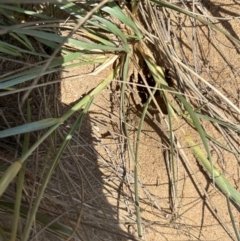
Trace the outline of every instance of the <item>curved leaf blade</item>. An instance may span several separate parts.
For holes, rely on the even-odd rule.
[[[231,184],[221,172],[215,167],[211,165],[209,161],[205,156],[201,149],[196,145],[189,136],[186,136],[185,138],[191,146],[192,149],[195,155],[202,165],[215,181],[215,182],[219,188],[225,195],[231,199],[240,207],[240,194]]]
[[[59,119],[55,118],[50,118],[42,120],[35,122],[29,123],[21,125],[8,129],[1,131],[0,132],[0,138],[4,138],[7,137],[21,134],[34,131],[41,130],[52,126],[59,123]]]

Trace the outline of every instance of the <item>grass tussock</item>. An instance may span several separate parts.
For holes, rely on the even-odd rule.
[[[211,239],[214,225],[204,224],[208,218],[204,211],[199,215],[200,221],[191,217],[198,210],[197,205],[202,205],[202,210],[206,209],[219,230],[219,239],[240,240],[238,223],[240,202],[239,183],[239,83],[238,62],[232,56],[237,57],[240,43],[237,26],[238,17],[230,6],[218,7],[226,11],[216,11],[214,3],[197,2],[139,1],[117,2],[105,0],[100,2],[90,1],[77,2],[39,1],[33,4],[26,1],[16,4],[9,1],[0,4],[0,59],[1,63],[0,92],[0,208],[2,215],[0,219],[0,240],[138,240],[159,240],[164,237],[168,240],[189,238],[193,240]],[[77,93],[81,97],[66,106],[60,99],[63,94],[62,83],[77,83],[73,93]],[[155,172],[162,173],[155,184],[147,186]],[[156,148],[160,149],[158,159],[152,154],[146,164],[146,157]],[[192,187],[194,199],[183,197]],[[95,79],[105,73],[100,81]],[[154,165],[161,166],[157,171]]]

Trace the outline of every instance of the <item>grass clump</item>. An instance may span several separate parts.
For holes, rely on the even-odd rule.
[[[160,237],[165,234],[162,228],[167,225],[159,221],[165,215],[160,204],[142,181],[144,177],[139,168],[142,164],[141,150],[145,123],[151,123],[156,134],[160,136],[163,143],[161,148],[168,178],[169,210],[174,224],[175,230],[178,225],[184,226],[181,235],[185,235],[194,240],[206,238],[202,231],[203,227],[193,230],[185,217],[184,199],[179,187],[181,169],[191,174],[191,181],[198,193],[201,201],[208,207],[228,238],[239,241],[239,235],[236,219],[240,203],[240,195],[233,181],[238,178],[232,169],[227,170],[227,166],[239,167],[239,107],[236,103],[237,93],[214,82],[218,78],[209,59],[204,55],[206,45],[213,46],[221,64],[230,65],[224,48],[215,48],[219,35],[237,51],[240,42],[236,36],[219,26],[220,19],[208,13],[205,5],[199,2],[196,9],[184,4],[171,4],[167,1],[133,1],[120,3],[105,0],[101,2],[61,2],[55,1],[30,4],[23,1],[17,4],[6,3],[1,5],[0,53],[2,65],[0,82],[1,114],[0,146],[1,150],[0,209],[7,221],[1,220],[0,235],[3,240],[32,240],[36,239],[77,240],[151,240],[148,236],[151,230]],[[60,100],[61,96],[60,84],[65,81],[64,73],[74,73],[75,69],[92,66],[94,70],[82,75],[96,77],[103,71],[108,71],[108,76],[103,78],[67,108]],[[225,207],[230,217],[228,221],[216,211],[215,204],[211,197],[212,193],[218,197],[226,196]],[[203,187],[196,172],[196,167],[207,175],[206,179],[211,187],[210,191]],[[134,114],[139,116],[137,127],[131,127],[129,104],[134,108]],[[222,163],[217,162],[213,156],[214,152],[231,156],[231,163],[223,158]],[[106,96],[106,89],[112,93],[106,108],[99,101],[99,96]],[[101,108],[104,122],[92,117],[92,110],[97,107]],[[234,75],[236,87],[239,76],[235,65],[231,63],[229,71]],[[155,219],[153,227],[149,228],[152,221],[143,212],[153,206],[151,214]],[[105,135],[110,135],[115,144],[110,147],[102,141]],[[108,129],[105,134],[94,134],[93,128],[99,133],[99,127]],[[204,34],[214,32],[217,37],[207,38]],[[132,128],[136,133],[136,139],[131,136]],[[129,231],[132,227],[136,228],[136,234]],[[107,204],[110,198],[116,206]],[[103,150],[92,147],[99,145]],[[197,165],[193,156],[198,160]]]

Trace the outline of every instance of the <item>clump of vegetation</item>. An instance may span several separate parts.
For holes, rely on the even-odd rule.
[[[2,240],[74,240],[132,240],[145,239],[145,227],[153,222],[142,216],[142,206],[148,205],[162,212],[161,206],[143,184],[139,175],[141,140],[144,122],[149,121],[154,124],[156,132],[160,132],[164,143],[163,150],[169,178],[169,194],[171,215],[177,220],[183,210],[178,189],[179,176],[179,163],[184,163],[186,170],[194,174],[192,179],[202,201],[206,203],[229,237],[235,240],[240,240],[236,219],[240,204],[240,194],[234,181],[239,179],[229,166],[239,167],[239,112],[237,89],[232,88],[228,89],[215,83],[217,77],[205,52],[205,45],[214,46],[234,76],[230,85],[238,88],[238,71],[221,48],[216,47],[217,37],[222,36],[237,52],[240,40],[219,25],[224,19],[208,15],[203,4],[194,5],[172,4],[167,1],[132,1],[126,2],[103,1],[63,2],[53,1],[30,4],[23,0],[16,4],[9,1],[0,5],[1,18],[0,41],[1,75],[0,80],[0,119],[0,147],[1,157],[0,202],[1,218],[0,235]],[[93,134],[88,119],[91,106],[96,105],[98,96],[107,88],[114,94],[113,84],[119,84],[120,92],[117,96],[119,103],[117,115],[119,132],[114,140],[122,169],[116,164],[106,161],[102,154],[93,148]],[[95,70],[85,75],[95,76],[110,67],[109,75],[74,103],[66,107],[60,100],[60,83],[66,80],[60,74],[83,66],[94,66]],[[198,179],[190,159],[194,155],[201,170],[211,182],[212,190],[217,190],[218,197],[226,200],[225,205],[228,211],[229,221],[218,214],[209,194]],[[138,112],[140,116],[134,145],[131,138],[127,103],[130,95],[133,103],[138,99]],[[101,166],[119,181],[119,186],[113,181],[108,185],[120,195],[115,195],[105,187],[106,181],[101,180],[101,173],[95,169]],[[104,204],[109,196],[118,202],[118,208],[124,204],[125,215],[119,214],[116,207]],[[213,160],[213,152],[227,154],[232,158],[219,163]],[[136,226],[136,235],[123,230],[124,224],[128,228]],[[198,240],[186,223],[187,234],[193,240]],[[133,175],[126,170],[127,160],[133,164]],[[148,197],[148,203],[141,197],[141,191]],[[155,225],[161,227],[157,214]],[[179,129],[179,124],[188,127]],[[124,196],[124,203],[118,196]],[[212,36],[200,37],[207,33]],[[96,140],[101,144],[101,136]],[[124,191],[123,186],[128,190],[128,194]]]

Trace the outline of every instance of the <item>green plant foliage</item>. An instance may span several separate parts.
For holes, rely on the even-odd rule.
[[[178,180],[177,160],[185,161],[186,156],[179,140],[179,134],[174,128],[174,121],[182,120],[186,125],[194,128],[204,147],[204,152],[197,146],[188,130],[184,134],[192,152],[220,190],[227,198],[228,211],[236,237],[239,239],[239,234],[229,200],[240,206],[240,193],[213,164],[211,154],[211,143],[239,158],[240,154],[235,145],[228,145],[234,142],[233,135],[226,136],[228,133],[239,134],[240,130],[238,125],[221,114],[222,109],[217,105],[212,106],[197,88],[196,79],[208,84],[223,101],[237,112],[232,114],[240,113],[239,108],[228,98],[202,78],[193,68],[186,65],[184,61],[176,58],[175,45],[171,41],[171,25],[170,12],[181,14],[190,19],[222,34],[239,46],[240,41],[229,33],[211,22],[196,14],[167,1],[153,0],[142,2],[133,1],[129,3],[134,9],[121,8],[115,1],[109,1],[102,7],[92,11],[97,6],[96,2],[54,1],[45,2],[37,1],[28,6],[24,0],[20,3],[0,2],[0,64],[5,61],[16,63],[21,67],[4,72],[0,78],[0,97],[7,105],[12,96],[19,101],[24,100],[13,110],[17,112],[14,117],[8,106],[0,106],[0,114],[4,124],[0,123],[0,139],[18,143],[20,147],[12,158],[4,157],[0,169],[0,212],[13,218],[11,230],[0,225],[0,239],[13,241],[17,240],[28,241],[35,223],[48,233],[53,234],[60,239],[70,240],[73,236],[83,240],[78,230],[81,225],[82,213],[77,214],[76,220],[66,214],[65,222],[44,212],[42,207],[47,189],[61,160],[72,143],[79,145],[74,135],[84,126],[83,121],[90,110],[92,103],[96,104],[97,97],[103,90],[116,82],[121,86],[119,117],[111,113],[111,118],[119,118],[120,137],[125,141],[116,145],[123,146],[121,153],[128,153],[134,167],[133,188],[128,180],[127,187],[131,193],[128,198],[135,208],[136,218],[130,217],[132,223],[136,222],[137,232],[140,239],[144,238],[144,227],[147,221],[142,219],[141,208],[145,205],[156,206],[142,198],[140,188],[145,189],[140,183],[139,167],[142,163],[139,153],[144,123],[147,119],[157,125],[165,142],[163,146],[170,154],[170,159],[165,161],[169,167],[169,190],[174,192],[172,211],[174,217],[178,215],[176,206],[182,207],[178,200],[177,184]],[[54,85],[46,77],[65,71],[71,72],[75,67],[94,66],[94,71],[87,74],[93,76],[111,65],[110,75],[73,104],[60,111],[55,101],[52,114],[46,101],[47,88]],[[132,85],[144,85],[149,97],[143,105],[139,104],[141,111],[135,143],[131,145],[132,137],[129,133],[128,102],[129,92],[133,95]],[[37,158],[44,151],[44,158],[49,161],[36,164],[36,173],[41,171],[40,180],[34,180],[34,187],[30,192],[26,187],[25,181],[30,157]],[[159,122],[150,114],[149,107],[154,102],[158,110],[162,114],[155,97],[158,92],[166,106],[168,116]],[[225,142],[211,136],[204,126],[205,121],[215,127],[224,138]],[[70,204],[74,203],[75,197],[70,195],[75,184],[73,179],[68,179],[63,193],[70,196]],[[39,99],[35,116],[32,119],[31,106],[31,92],[33,88]],[[178,82],[174,88],[167,82],[166,66],[172,69]],[[100,230],[109,221],[108,214],[100,204],[99,213],[103,214],[107,221],[96,218]],[[78,202],[82,205],[86,205],[96,211],[98,207],[91,206],[91,200],[84,200],[84,191],[80,195],[83,199]],[[139,79],[131,81],[130,68],[134,68]],[[118,175],[122,186],[128,174],[124,168],[125,175]],[[22,99],[22,91],[28,91],[30,98]],[[155,85],[150,87],[146,79],[153,78]],[[157,20],[155,12],[157,7],[162,10]],[[16,181],[17,190],[11,191],[11,185]],[[119,196],[126,191],[121,186],[118,190]],[[141,63],[146,65],[147,72],[145,76]],[[122,158],[122,167],[127,168],[126,160]],[[139,84],[140,76],[145,78],[144,84]],[[62,128],[69,120],[71,128]],[[19,237],[19,227],[22,222],[24,223]],[[33,58],[29,65],[25,58]],[[165,66],[160,66],[159,62],[164,62]],[[52,205],[57,209],[59,203]],[[76,154],[69,151],[74,158]],[[9,198],[8,190],[13,196]],[[84,23],[80,22],[89,16]],[[59,77],[58,83],[64,80]],[[168,39],[165,32],[169,32]],[[31,193],[31,197],[24,194]],[[35,137],[32,142],[31,136]],[[113,141],[121,140],[117,138]]]

